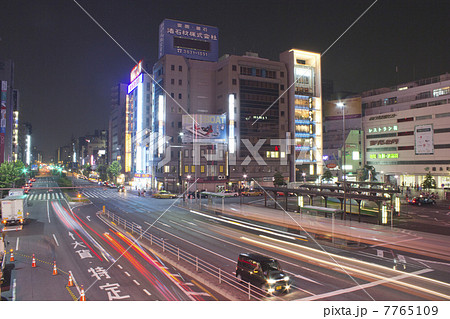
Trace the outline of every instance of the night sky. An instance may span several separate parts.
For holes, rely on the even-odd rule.
[[[2,1],[0,8],[0,59],[12,59],[15,63],[15,86],[21,93],[21,117],[33,125],[33,144],[43,151],[46,159],[54,155],[56,148],[69,143],[71,136],[82,136],[95,130],[107,128],[111,87],[121,81],[127,81],[134,63],[72,0],[36,1],[11,1]],[[261,57],[277,60],[280,52],[293,48],[323,53],[375,0],[360,0],[238,1],[175,1],[77,0],[102,26],[111,36],[137,60],[144,58],[156,63],[158,48],[158,26],[164,18],[217,26],[219,30],[219,44],[220,56],[227,53],[241,55],[248,51],[258,52]],[[322,78],[334,81],[335,91],[359,92],[450,72],[450,18],[450,2],[446,0],[379,0],[322,58]]]

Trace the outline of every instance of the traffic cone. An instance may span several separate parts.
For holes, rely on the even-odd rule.
[[[85,294],[83,286],[81,286],[81,293],[79,301],[86,301]]]
[[[57,272],[56,263],[54,260],[53,274],[53,275],[57,275]]]
[[[35,256],[33,253],[32,262],[32,266],[33,268],[36,267],[36,263]]]
[[[14,258],[13,249],[11,249],[10,252],[10,262],[14,262],[15,261]]]
[[[67,286],[70,287],[74,286],[73,285],[72,275],[70,274],[69,273],[69,278]]]

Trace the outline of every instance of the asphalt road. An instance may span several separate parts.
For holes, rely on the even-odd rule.
[[[68,202],[52,178],[37,178],[28,197],[28,211],[31,216],[21,232],[7,232],[8,249],[14,249],[15,261],[7,263],[7,274],[2,289],[2,300],[79,300],[83,286],[86,299],[91,300],[216,300],[216,298],[190,282],[174,268],[161,262],[158,257],[135,245],[129,249],[131,241],[119,231],[109,228],[96,217],[96,207],[89,204],[71,209]],[[67,287],[70,273],[75,286]],[[32,258],[35,254],[36,268],[32,268]],[[55,261],[57,275],[53,274]]]
[[[75,185],[81,186],[82,202],[72,205],[72,210],[56,187],[50,191],[55,184],[50,178],[42,178],[37,181],[28,199],[32,219],[21,232],[8,233],[9,248],[15,249],[15,261],[8,263],[9,275],[2,288],[2,298],[9,300],[75,300],[79,298],[78,288],[83,284],[87,300],[222,300],[219,283],[208,287],[178,270],[178,266],[166,263],[162,257],[134,244],[129,234],[101,220],[98,215],[104,206],[109,211],[139,226],[157,238],[163,238],[166,243],[170,243],[229,274],[234,274],[238,255],[242,252],[257,252],[277,258],[294,283],[291,293],[264,297],[264,299],[301,300],[448,300],[450,293],[449,276],[450,266],[447,262],[381,247],[359,247],[355,249],[343,249],[339,247],[325,247],[302,237],[286,239],[278,230],[268,233],[258,225],[251,225],[203,214],[193,209],[177,207],[181,200],[158,199],[137,196],[131,192],[121,194],[115,189],[100,187],[83,180],[74,180]],[[243,293],[229,288],[230,299],[243,300]],[[69,270],[74,276],[77,286],[66,288]],[[394,266],[399,258],[407,269],[393,270]],[[37,268],[31,268],[31,256],[34,252],[37,259]],[[58,275],[52,275],[53,260],[57,261]]]
[[[262,237],[260,232],[194,213],[188,209],[181,208],[174,206],[182,200],[157,199],[146,197],[138,197],[132,193],[118,193],[115,189],[99,188],[90,188],[82,192],[100,211],[103,205],[110,211],[141,226],[155,236],[184,249],[213,265],[220,266],[223,271],[234,274],[238,253],[250,251],[257,252],[277,258],[294,280],[294,287],[289,294],[276,297],[286,300],[445,300],[449,294],[448,276],[449,266],[445,261],[429,260],[413,254],[395,251],[381,247],[367,247],[351,250],[344,250],[334,247],[326,247],[327,252],[335,254],[331,256],[317,251],[309,255],[304,252],[304,246],[320,250],[316,243],[299,240],[295,244],[268,236]],[[402,272],[391,269],[399,258],[407,268]],[[343,259],[339,262],[340,257],[351,258],[350,264],[344,267]],[[435,284],[427,278],[448,282]],[[88,186],[85,181],[77,181],[81,184]],[[426,292],[422,287],[428,287]]]

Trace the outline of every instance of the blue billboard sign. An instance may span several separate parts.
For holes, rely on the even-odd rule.
[[[166,54],[180,55],[190,59],[216,62],[218,59],[218,28],[216,27],[190,23],[167,19],[166,19],[160,24],[159,37],[159,59]]]

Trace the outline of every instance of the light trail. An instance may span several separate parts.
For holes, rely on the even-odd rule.
[[[445,299],[450,300],[450,296],[433,290],[428,289],[394,279],[396,277],[390,278],[353,267],[341,264],[340,268],[371,278],[374,278],[388,282],[404,286],[414,290],[421,291],[425,293],[439,297]],[[241,237],[242,240],[254,243],[254,244],[263,246],[297,256],[310,261],[314,261],[321,264],[324,264],[333,268],[337,267],[336,266],[335,262],[331,262],[326,260],[314,257],[278,246],[244,237]],[[368,264],[371,266],[375,266],[397,274],[406,274],[401,272],[388,268],[377,265]],[[414,274],[408,273],[409,277],[414,277],[422,279],[428,279]],[[363,262],[351,259],[351,261],[356,262],[365,263]],[[273,240],[278,241],[278,240],[271,238],[267,238]],[[304,248],[304,247],[297,245],[300,248]],[[343,258],[350,259],[346,257],[341,257]],[[429,271],[433,271],[430,268]]]
[[[78,229],[79,231],[86,232],[82,228],[80,224],[72,217],[69,215],[67,211],[63,208],[59,202],[52,202],[52,206],[54,210],[58,216],[60,220],[66,227],[67,228],[75,233],[83,242],[89,249],[91,251],[95,254],[100,261],[104,261],[103,260],[97,253],[82,237],[75,229]]]
[[[166,300],[172,301],[176,301],[177,299],[164,285],[139,262],[121,245],[107,233],[104,233],[104,237],[108,240],[110,244],[115,250],[129,261],[141,275],[142,275],[157,289]]]
[[[192,291],[189,287],[185,286],[181,281],[172,274],[158,261],[153,258],[146,252],[143,249],[139,244],[131,240],[120,232],[115,232],[115,234],[123,240],[136,251],[139,255],[156,268],[164,275],[175,284],[183,291],[185,291],[189,298]],[[198,300],[204,300],[202,299],[193,297]]]

